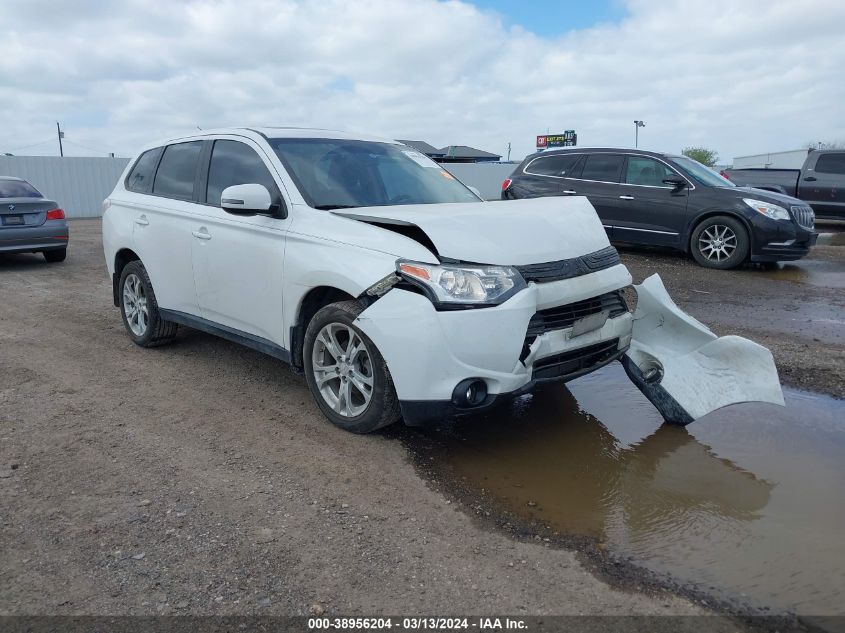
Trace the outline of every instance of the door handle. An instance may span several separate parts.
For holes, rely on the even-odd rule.
[[[807,176],[803,179],[806,181],[816,181],[817,179],[816,177],[812,176]]]
[[[629,195],[621,195],[620,194],[619,199],[626,200],[634,200],[634,197]]]
[[[211,240],[211,236],[204,228],[197,231],[193,231],[192,234],[196,238],[204,240]]]
[[[149,222],[145,215],[141,215],[135,219],[135,223],[140,226],[145,226],[149,225]]]
[[[574,190],[563,190],[562,194],[563,193],[568,195],[572,195],[578,193]]]

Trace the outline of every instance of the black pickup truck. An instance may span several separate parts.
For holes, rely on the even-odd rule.
[[[801,169],[769,169],[761,168],[724,170],[723,175],[739,186],[747,186],[781,193],[804,200],[812,207],[817,218],[845,220],[845,150],[810,150]]]

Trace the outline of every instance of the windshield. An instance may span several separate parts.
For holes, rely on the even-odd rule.
[[[328,209],[371,206],[473,202],[480,202],[479,198],[438,164],[419,152],[403,145],[355,140],[320,138],[277,138],[268,140],[309,205],[319,209]]]
[[[20,180],[8,180],[0,179],[0,198],[42,198],[41,194],[31,185],[28,182]]]
[[[671,161],[685,172],[689,176],[704,186],[719,187],[735,187],[736,185],[713,170],[693,159],[683,156],[671,157]]]

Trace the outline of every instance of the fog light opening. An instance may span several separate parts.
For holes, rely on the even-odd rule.
[[[480,379],[472,378],[461,381],[453,391],[452,401],[456,405],[464,408],[475,407],[484,403],[487,399],[488,391],[486,382]]]

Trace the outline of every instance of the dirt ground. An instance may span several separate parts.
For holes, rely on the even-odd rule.
[[[74,221],[68,261],[48,266],[39,255],[0,259],[0,614],[431,614],[684,614],[707,613],[688,599],[659,592],[635,592],[613,588],[589,572],[575,552],[551,547],[548,542],[517,540],[488,529],[421,479],[401,442],[390,434],[359,437],[338,430],[323,420],[302,379],[277,360],[202,333],[183,329],[174,345],[154,350],[137,349],[125,336],[102,258],[99,221]],[[843,397],[842,289],[767,277],[771,271],[746,270],[733,273],[706,271],[670,253],[623,253],[636,279],[659,271],[679,304],[721,333],[742,332],[773,348],[784,382]],[[840,249],[828,247],[813,252],[821,273],[845,269]]]

